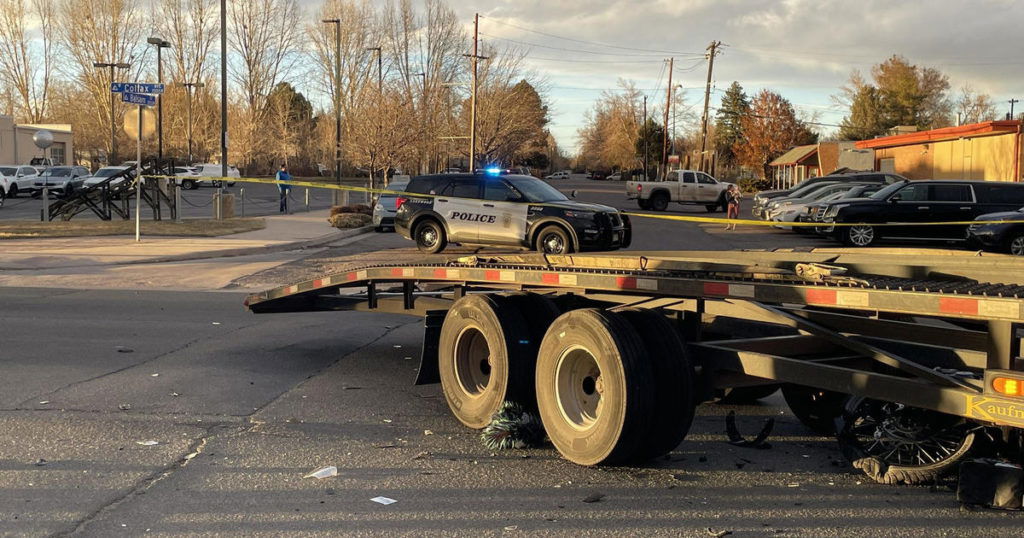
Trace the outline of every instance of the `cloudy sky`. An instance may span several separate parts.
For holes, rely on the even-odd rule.
[[[473,13],[479,13],[481,38],[495,45],[512,45],[526,51],[529,63],[549,84],[554,133],[563,147],[576,150],[576,131],[601,89],[615,87],[618,78],[632,79],[654,102],[665,100],[665,58],[675,56],[675,81],[685,89],[685,100],[699,116],[707,67],[701,56],[713,39],[725,44],[714,65],[712,107],[732,80],[740,81],[749,94],[768,87],[788,98],[801,112],[818,114],[820,123],[838,124],[844,112],[833,107],[830,98],[847,79],[852,68],[865,71],[894,53],[903,55],[915,64],[936,67],[948,74],[954,93],[965,83],[992,96],[1003,113],[1008,109],[1007,99],[1024,97],[1024,0],[1010,0],[668,0],[450,0],[453,7],[471,33]]]

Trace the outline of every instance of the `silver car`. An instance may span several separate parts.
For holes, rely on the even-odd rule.
[[[41,194],[44,188],[48,188],[51,193],[69,196],[83,186],[84,178],[90,175],[87,168],[80,166],[56,166],[47,169],[37,177],[33,184],[33,196],[37,196]]]
[[[388,229],[394,231],[394,221],[397,210],[397,195],[391,194],[382,194],[377,197],[373,206],[372,222],[377,232],[382,232]],[[395,191],[404,191],[408,185],[410,180],[410,176],[395,176],[386,188],[386,190]]]

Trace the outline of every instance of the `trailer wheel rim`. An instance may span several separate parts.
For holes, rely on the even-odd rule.
[[[966,430],[955,425],[944,424],[937,413],[893,403],[886,402],[856,418],[851,430],[867,455],[876,457],[890,465],[913,466],[922,466],[935,464],[958,453],[965,441]]]
[[[566,423],[578,430],[586,430],[594,426],[599,420],[603,406],[603,397],[604,387],[598,362],[590,351],[580,346],[572,346],[563,351],[556,364],[555,395],[559,410]]]
[[[480,330],[474,327],[466,327],[458,336],[456,340],[454,359],[455,363],[455,372],[459,385],[466,394],[472,396],[480,396],[486,389],[490,382],[492,369],[490,348],[484,335]]]
[[[1011,241],[1010,248],[1010,254],[1017,256],[1024,256],[1024,234],[1016,237]]]
[[[865,246],[870,244],[874,239],[874,231],[872,227],[868,226],[855,226],[850,229],[849,235],[851,243],[858,246]]]

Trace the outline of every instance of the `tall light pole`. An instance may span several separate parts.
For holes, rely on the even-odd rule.
[[[110,152],[107,157],[107,165],[113,165],[115,160],[116,150],[115,139],[115,94],[111,90],[110,97]],[[110,68],[110,81],[112,85],[115,82],[114,77],[114,68],[123,69],[128,69],[131,64],[119,62],[115,63],[111,62],[93,62],[95,68]]]
[[[162,84],[162,57],[161,52],[163,48],[169,48],[171,43],[158,37],[151,37],[147,39],[147,43],[156,46],[157,50],[157,82]],[[157,121],[158,149],[157,147],[158,162],[162,162],[163,156],[162,121],[163,117],[162,112],[162,95],[158,95]]]
[[[426,112],[426,73],[424,72],[411,74],[415,77],[422,77],[421,106],[420,105],[419,117],[420,123],[419,127],[423,129],[423,119]],[[419,173],[423,174],[429,168],[429,150],[424,150],[422,157],[426,161],[428,161],[426,167],[421,160]]]
[[[341,111],[341,41],[340,18],[323,19],[322,23],[335,25],[335,72],[334,95],[335,119],[336,126],[335,139],[335,178],[337,183],[341,184],[342,151],[341,140],[342,134]]]
[[[221,74],[221,147],[222,177],[228,177],[228,137],[227,94],[227,26],[226,21],[227,15],[226,0],[220,0],[220,22],[221,26],[220,30]]]
[[[187,96],[187,139],[188,137],[187,145],[188,163],[191,165],[193,161],[193,121],[192,116],[193,110],[192,91],[195,89],[202,88],[206,85],[201,82],[185,82],[181,85],[186,88]]]
[[[379,109],[383,104],[382,66],[382,48],[379,46],[375,47],[367,47],[366,50],[375,52],[377,57],[378,73],[378,119],[376,132],[378,137],[378,143],[382,127],[379,118]],[[374,186],[374,172],[371,167],[369,178],[369,186],[372,190]],[[385,170],[382,174],[382,180],[387,177],[387,171]]]

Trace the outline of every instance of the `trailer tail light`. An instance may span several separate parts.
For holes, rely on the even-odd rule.
[[[407,198],[400,196],[399,196],[395,198],[395,209],[397,210],[401,208],[403,204],[405,204],[408,200]]]
[[[1009,377],[997,376],[991,380],[991,386],[994,391],[1002,395],[1020,397],[1024,396],[1024,380]]]

